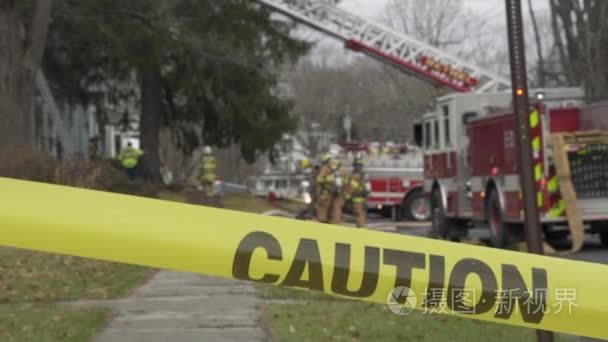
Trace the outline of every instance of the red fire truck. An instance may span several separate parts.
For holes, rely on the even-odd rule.
[[[489,228],[492,246],[503,247],[513,240],[521,230],[523,219],[523,205],[521,196],[513,112],[511,108],[511,94],[506,92],[491,94],[453,94],[438,99],[436,110],[423,116],[424,176],[425,194],[430,201],[433,233],[439,237],[452,238],[466,233],[468,228],[478,225]],[[589,117],[596,114],[580,115],[591,111],[582,105],[583,91],[577,88],[538,89],[535,108],[531,108],[530,124],[537,139],[533,140],[535,164],[535,175],[539,185],[537,197],[543,228],[547,237],[563,236],[568,233],[564,202],[560,197],[552,159],[552,153],[549,135],[553,133],[578,131],[589,128]],[[601,164],[608,160],[608,152],[602,152],[600,146],[599,159],[578,161],[579,165],[575,168],[572,163],[573,181],[584,223],[590,231],[600,233],[603,243],[608,245],[608,182],[605,171],[608,166]],[[581,182],[574,181],[576,170],[580,171]],[[579,147],[570,145],[570,154],[575,153]],[[589,177],[595,177],[592,182]]]
[[[512,127],[512,115],[508,111],[497,112],[496,107],[509,108],[511,100],[511,84],[509,80],[407,35],[355,15],[336,6],[337,1],[289,0],[255,0],[269,8],[341,41],[349,48],[440,86],[444,86],[460,93],[439,98],[435,112],[425,115],[423,125],[425,150],[424,165],[424,192],[432,199],[435,230],[445,230],[440,223],[450,222],[455,227],[467,227],[471,222],[488,221],[491,204],[498,203],[495,222],[509,223],[510,227],[520,225],[521,219],[517,169],[513,146],[515,139]],[[583,96],[580,89],[554,89],[547,91],[540,115],[544,117],[541,134],[544,138],[556,127],[566,124],[574,114],[556,114],[563,108],[582,105],[575,100]],[[592,209],[602,201],[593,198],[589,203],[580,203],[587,222],[594,222],[593,227],[598,227],[598,222],[606,210]],[[546,139],[541,139],[544,143],[538,153],[543,156],[542,170],[545,180],[549,175],[551,154]],[[381,194],[397,192],[398,179],[391,182],[380,182],[377,193]],[[494,245],[505,244],[507,231],[494,223],[495,230]],[[548,218],[546,208],[542,208],[544,222],[552,229],[558,225],[549,222],[564,223],[564,217]],[[389,201],[387,196],[372,196],[370,203],[377,197],[376,206],[388,204],[396,208],[397,199]],[[398,216],[399,210],[393,209],[393,217]],[[563,99],[575,99],[572,103]]]
[[[346,171],[350,172],[353,158],[358,154],[364,159],[365,172],[370,182],[371,190],[367,200],[367,209],[377,211],[395,220],[405,219],[418,221],[427,220],[430,216],[429,208],[424,198],[423,185],[423,158],[422,150],[416,146],[405,145],[370,143],[350,143],[340,145],[345,154],[343,163],[346,167]]]

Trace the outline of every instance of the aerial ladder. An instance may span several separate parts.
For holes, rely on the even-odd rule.
[[[254,0],[274,11],[279,12],[303,24],[343,42],[348,49],[365,54],[381,62],[390,64],[415,76],[432,82],[437,85],[446,87],[458,92],[483,93],[501,91],[510,91],[511,85],[509,80],[465,61],[428,44],[385,26],[355,15],[337,6],[340,1],[336,0]]]

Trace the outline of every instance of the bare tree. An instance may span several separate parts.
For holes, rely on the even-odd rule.
[[[319,140],[319,135],[321,131],[334,133],[339,138],[345,138],[345,133],[342,127],[342,118],[348,114],[353,120],[353,140],[388,140],[405,142],[411,138],[412,122],[425,108],[433,94],[431,85],[409,76],[398,72],[394,69],[367,58],[356,58],[352,63],[345,65],[330,65],[321,63],[303,62],[288,72],[287,79],[296,102],[292,113],[300,120],[300,140],[313,155],[323,147]]]
[[[424,1],[408,0],[389,0],[385,9],[385,21],[393,28],[439,49],[451,53],[475,64],[500,73],[508,73],[508,67],[506,63],[508,56],[506,48],[506,40],[502,45],[500,28],[490,21],[492,13],[476,13],[467,8],[464,0],[428,0]],[[429,87],[429,83],[420,79],[413,80],[396,73],[392,69],[385,68],[385,72],[399,90],[405,99],[409,98],[410,103],[419,103],[421,98],[432,99],[447,93],[446,89]],[[426,110],[426,106],[431,103],[426,103],[420,110],[420,114]]]
[[[562,69],[569,85],[583,85],[586,89],[588,97],[603,97],[608,96],[608,65],[606,61],[608,57],[608,15],[608,1],[594,1],[550,0],[552,25],[556,48],[559,54]]]
[[[537,56],[538,60],[537,65],[537,75],[538,85],[541,87],[545,87],[545,70],[542,41],[541,41],[539,27],[535,12],[532,4],[532,0],[528,0],[528,7],[532,25],[534,33],[534,38],[536,45]]]
[[[413,0],[390,0],[386,6],[385,13],[386,21],[394,28],[436,47],[460,54],[469,49],[465,42],[487,35],[488,22],[485,16],[474,13],[466,8],[463,0],[427,0],[423,1]]]

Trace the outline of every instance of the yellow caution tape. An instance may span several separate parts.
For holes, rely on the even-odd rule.
[[[428,312],[440,312],[492,322],[608,339],[608,295],[608,266],[455,243],[271,217],[93,191],[0,178],[0,245],[149,266],[321,291],[348,298],[403,306],[398,313],[407,313],[412,307]],[[393,289],[404,285],[414,292]]]

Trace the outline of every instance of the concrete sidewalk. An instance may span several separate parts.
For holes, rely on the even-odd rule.
[[[105,305],[116,310],[118,314],[105,330],[97,337],[96,342],[124,341],[129,342],[144,342],[239,341],[267,341],[267,336],[258,322],[259,312],[263,300],[256,297],[254,288],[251,284],[184,273],[160,271],[146,284],[140,288],[129,298],[107,302]]]

